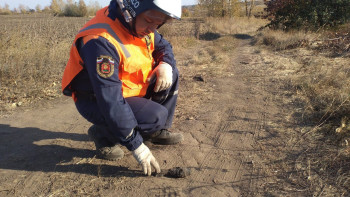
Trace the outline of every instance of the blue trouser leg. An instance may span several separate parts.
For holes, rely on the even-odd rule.
[[[111,142],[115,144],[119,141],[116,136],[116,135],[111,132],[108,128],[105,119],[102,114],[101,114],[97,104],[96,100],[87,99],[83,98],[78,98],[75,104],[78,111],[86,120],[96,125],[103,126],[107,128],[102,130],[100,130],[104,133],[99,133],[100,138],[106,138]]]
[[[153,101],[158,103],[165,107],[168,111],[168,115],[167,118],[165,126],[164,124],[164,129],[167,129],[171,127],[175,110],[177,100],[178,96],[178,92],[179,82],[178,77],[179,79],[179,73],[177,68],[176,67],[173,71],[173,82],[171,87],[166,90],[157,93],[153,91],[155,86],[155,82],[151,83],[149,87],[146,95],[145,98],[149,98]]]

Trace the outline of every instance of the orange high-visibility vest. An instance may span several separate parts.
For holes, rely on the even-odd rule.
[[[137,96],[141,97],[145,95],[149,84],[146,81],[151,72],[154,61],[151,53],[154,51],[154,33],[149,34],[148,38],[138,38],[131,35],[127,29],[120,23],[118,19],[114,21],[108,17],[105,13],[109,11],[107,6],[97,12],[96,16],[88,22],[85,25],[76,36],[70,51],[70,57],[63,74],[62,83],[62,90],[65,95],[69,95],[66,90],[70,91],[70,84],[73,79],[83,68],[84,63],[78,52],[75,44],[78,39],[90,35],[99,36],[103,37],[116,47],[120,58],[118,78],[122,81],[122,91],[124,98],[128,97]]]

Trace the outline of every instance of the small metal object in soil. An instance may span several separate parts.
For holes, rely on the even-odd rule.
[[[157,173],[152,173],[153,176],[160,177],[165,176],[163,177],[176,178],[184,178],[190,175],[191,171],[190,168],[176,167],[169,169],[164,171],[164,169],[161,173],[155,174]]]

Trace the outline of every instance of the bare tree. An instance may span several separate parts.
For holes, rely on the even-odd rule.
[[[245,0],[245,3],[246,15],[249,19],[250,18],[252,14],[252,11],[255,6],[255,0]]]

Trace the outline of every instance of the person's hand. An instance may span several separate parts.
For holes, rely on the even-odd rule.
[[[160,62],[158,66],[154,69],[147,80],[149,83],[155,77],[157,77],[157,80],[155,86],[154,91],[157,92],[168,89],[172,84],[173,73],[172,72],[172,68],[169,64],[164,62]]]
[[[147,146],[143,143],[137,148],[137,149],[133,151],[133,155],[138,162],[142,165],[142,167],[144,174],[150,176],[152,172],[152,170],[151,166],[153,166],[155,169],[156,173],[160,173],[161,171],[158,163],[155,158],[152,154]]]

